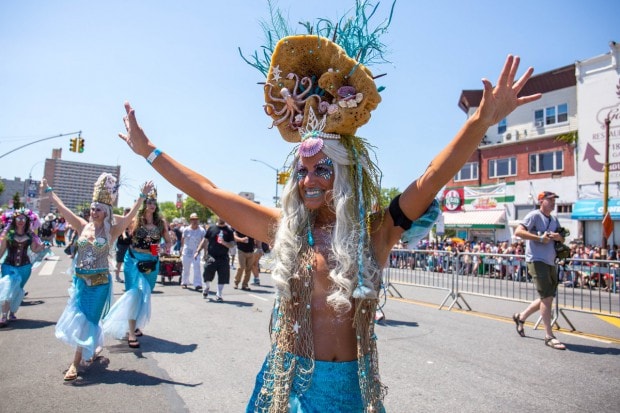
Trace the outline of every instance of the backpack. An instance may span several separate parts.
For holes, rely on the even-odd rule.
[[[53,225],[51,221],[45,221],[39,230],[39,236],[42,237],[48,237],[52,235],[52,233]]]

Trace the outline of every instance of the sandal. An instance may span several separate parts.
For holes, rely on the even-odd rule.
[[[17,319],[16,315],[12,312],[10,312],[9,315],[8,319],[9,321],[13,321],[17,320]]]
[[[516,325],[516,330],[518,334],[522,337],[525,337],[524,326],[525,322],[520,319],[520,315],[519,313],[515,313],[512,318]]]
[[[139,328],[136,328],[134,332],[134,333],[136,337],[140,337],[144,335],[143,334]]]
[[[8,324],[6,316],[2,316],[0,319],[0,328],[4,328],[8,326]]]
[[[553,336],[551,337],[546,337],[545,340],[545,345],[554,349],[559,350],[566,350],[566,346],[557,339],[557,338]]]
[[[128,346],[131,348],[139,348],[140,346],[140,344],[138,340],[136,339],[128,339]]]
[[[72,381],[76,379],[77,379],[78,375],[77,369],[74,364],[71,364],[71,365],[67,371],[66,372],[64,377],[64,381]]]

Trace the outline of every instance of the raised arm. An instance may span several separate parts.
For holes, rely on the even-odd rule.
[[[153,181],[146,181],[142,186],[139,195],[131,209],[129,213],[123,216],[115,215],[115,219],[116,223],[113,228],[111,232],[111,236],[114,240],[120,236],[124,231],[131,223],[134,218],[142,205],[145,198],[148,193],[153,189],[154,185]]]
[[[60,198],[53,190],[54,189],[49,186],[45,176],[41,181],[40,185],[46,195],[47,194],[49,196],[51,201],[54,202],[58,210],[68,223],[80,234],[82,230],[87,223],[87,221],[77,215],[67,207]]]
[[[209,208],[234,227],[256,239],[272,240],[272,231],[279,218],[279,210],[257,204],[231,192],[220,189],[212,181],[181,164],[165,153],[156,151],[156,147],[147,137],[137,121],[134,110],[127,101],[125,107],[127,115],[123,118],[127,132],[126,134],[118,134],[120,138],[126,141],[130,148],[137,154],[148,159],[157,172],[173,185],[203,205]]]
[[[533,73],[533,68],[529,67],[519,80],[515,82],[515,77],[519,66],[520,58],[509,55],[501,72],[495,88],[488,79],[482,79],[484,88],[481,102],[475,113],[469,118],[450,143],[433,159],[425,172],[405,190],[400,199],[400,205],[407,217],[414,220],[422,214],[442,187],[459,171],[475,150],[489,128],[504,118],[519,106],[536,100],[542,97],[540,93],[528,96],[518,97],[519,93]]]

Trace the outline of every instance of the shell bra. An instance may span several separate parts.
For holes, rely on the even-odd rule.
[[[77,268],[86,269],[99,269],[103,268],[108,269],[109,267],[108,259],[109,251],[109,244],[106,238],[102,237],[97,237],[92,241],[81,235],[77,242],[78,251],[76,265]]]
[[[134,231],[132,236],[131,247],[140,249],[148,250],[151,244],[159,244],[161,240],[161,232],[162,226],[161,222],[154,228],[147,229],[145,226],[141,225],[136,229]]]
[[[27,253],[28,249],[32,242],[32,238],[28,236],[29,237],[21,241],[18,241],[14,239],[7,239],[7,256],[4,262],[6,264],[17,267],[29,264],[30,260]]]

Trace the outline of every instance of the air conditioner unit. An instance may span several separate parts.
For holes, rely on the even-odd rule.
[[[509,131],[508,133],[504,134],[504,141],[508,141],[512,139],[512,135]]]
[[[542,120],[539,120],[535,121],[535,126],[538,128],[542,128],[544,125],[544,121]]]

